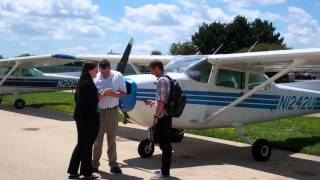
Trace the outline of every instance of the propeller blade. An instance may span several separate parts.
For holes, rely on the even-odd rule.
[[[116,70],[122,73],[124,73],[125,69],[129,59],[129,55],[130,55],[133,43],[133,38],[131,38],[126,48],[120,61],[117,66]]]

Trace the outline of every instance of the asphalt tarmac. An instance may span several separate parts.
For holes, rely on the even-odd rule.
[[[0,180],[13,180],[17,179],[30,180],[53,180],[67,179],[67,174],[66,172],[72,151],[76,142],[76,127],[71,115],[30,108],[26,108],[22,110],[16,110],[12,106],[1,104],[0,107]],[[298,153],[289,152],[280,150],[273,150],[273,154],[270,160],[266,162],[257,162],[252,159],[250,146],[246,144],[235,142],[186,134],[185,137],[181,143],[173,144],[173,155],[171,175],[176,179],[288,179],[320,179],[320,157]],[[145,159],[140,158],[137,152],[137,148],[140,140],[144,139],[147,135],[145,128],[132,124],[122,125],[121,122],[118,131],[117,142],[118,160],[123,171],[123,175],[115,175],[110,173],[108,163],[106,151],[107,145],[105,144],[102,157],[100,171],[101,179],[150,179],[160,167],[161,153],[157,145],[153,158]]]

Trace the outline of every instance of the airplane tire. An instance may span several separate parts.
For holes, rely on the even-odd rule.
[[[14,106],[18,109],[23,109],[25,106],[25,101],[22,99],[17,99],[14,104]]]
[[[182,140],[184,136],[184,135],[185,134],[180,132],[184,130],[178,129],[172,129],[171,132],[171,142],[178,143],[180,143]]]
[[[138,152],[141,158],[148,158],[152,156],[154,152],[154,143],[152,143],[149,139],[145,139],[141,141],[138,147]]]
[[[252,154],[253,158],[257,161],[266,161],[270,158],[272,151],[272,147],[270,142],[265,139],[259,139],[255,141],[252,147]]]
[[[0,99],[0,105],[2,102],[3,98],[1,96]]]

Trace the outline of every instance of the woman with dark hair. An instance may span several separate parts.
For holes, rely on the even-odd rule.
[[[89,62],[84,65],[82,71],[76,90],[75,97],[75,107],[74,118],[76,122],[78,137],[77,143],[72,154],[68,170],[69,175],[69,179],[73,179],[77,178],[81,175],[88,179],[94,179],[99,177],[92,175],[92,168],[91,164],[92,158],[92,147],[97,136],[99,128],[99,115],[97,111],[97,105],[99,100],[98,96],[98,92],[93,80],[96,76],[98,72],[97,64],[93,62]],[[80,174],[77,173],[81,162]]]

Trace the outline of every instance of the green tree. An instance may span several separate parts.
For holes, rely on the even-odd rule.
[[[257,44],[251,51],[252,52],[267,51],[276,50],[281,50],[290,49],[286,47],[285,47],[280,44],[273,44],[263,43],[259,43],[261,44]],[[247,47],[245,48],[243,48],[238,51],[240,52],[249,52],[247,51],[251,48]]]
[[[151,55],[162,55],[161,51],[155,50],[154,49],[151,53]]]
[[[252,25],[252,34],[255,40],[258,40],[260,44],[261,43],[276,44],[286,47],[286,44],[283,43],[284,40],[285,39],[280,37],[280,33],[275,33],[276,28],[272,26],[274,25],[271,23],[273,22],[263,21],[260,19],[256,19],[252,22],[251,27]]]
[[[192,35],[192,43],[197,46],[200,54],[210,54],[214,52],[221,44],[225,44],[223,46],[217,53],[233,53],[245,48],[249,48],[257,41],[263,44],[270,44],[268,48],[264,49],[272,49],[278,47],[275,49],[287,49],[286,44],[283,43],[284,39],[281,37],[280,33],[276,32],[276,29],[271,22],[265,21],[260,20],[262,19],[256,19],[252,22],[248,22],[246,18],[242,16],[236,16],[232,22],[227,24],[218,22],[214,22],[210,24],[203,23],[199,28],[197,32]]]
[[[171,44],[170,49],[170,54],[175,55],[192,55],[197,53],[197,48],[192,42],[188,41],[186,42],[182,42],[182,43],[180,42]]]
[[[199,28],[198,32],[197,32],[191,37],[192,39],[192,43],[196,45],[201,54],[210,54],[214,52],[219,46],[227,41],[227,39],[226,24],[218,23],[219,22],[214,22],[210,24],[203,23]]]
[[[234,21],[226,26],[227,36],[227,42],[225,42],[226,45],[224,49],[228,53],[236,52],[242,48],[245,47],[250,47],[255,41],[254,37],[252,37],[252,32],[253,32],[246,18],[241,16],[238,16],[233,20]]]

